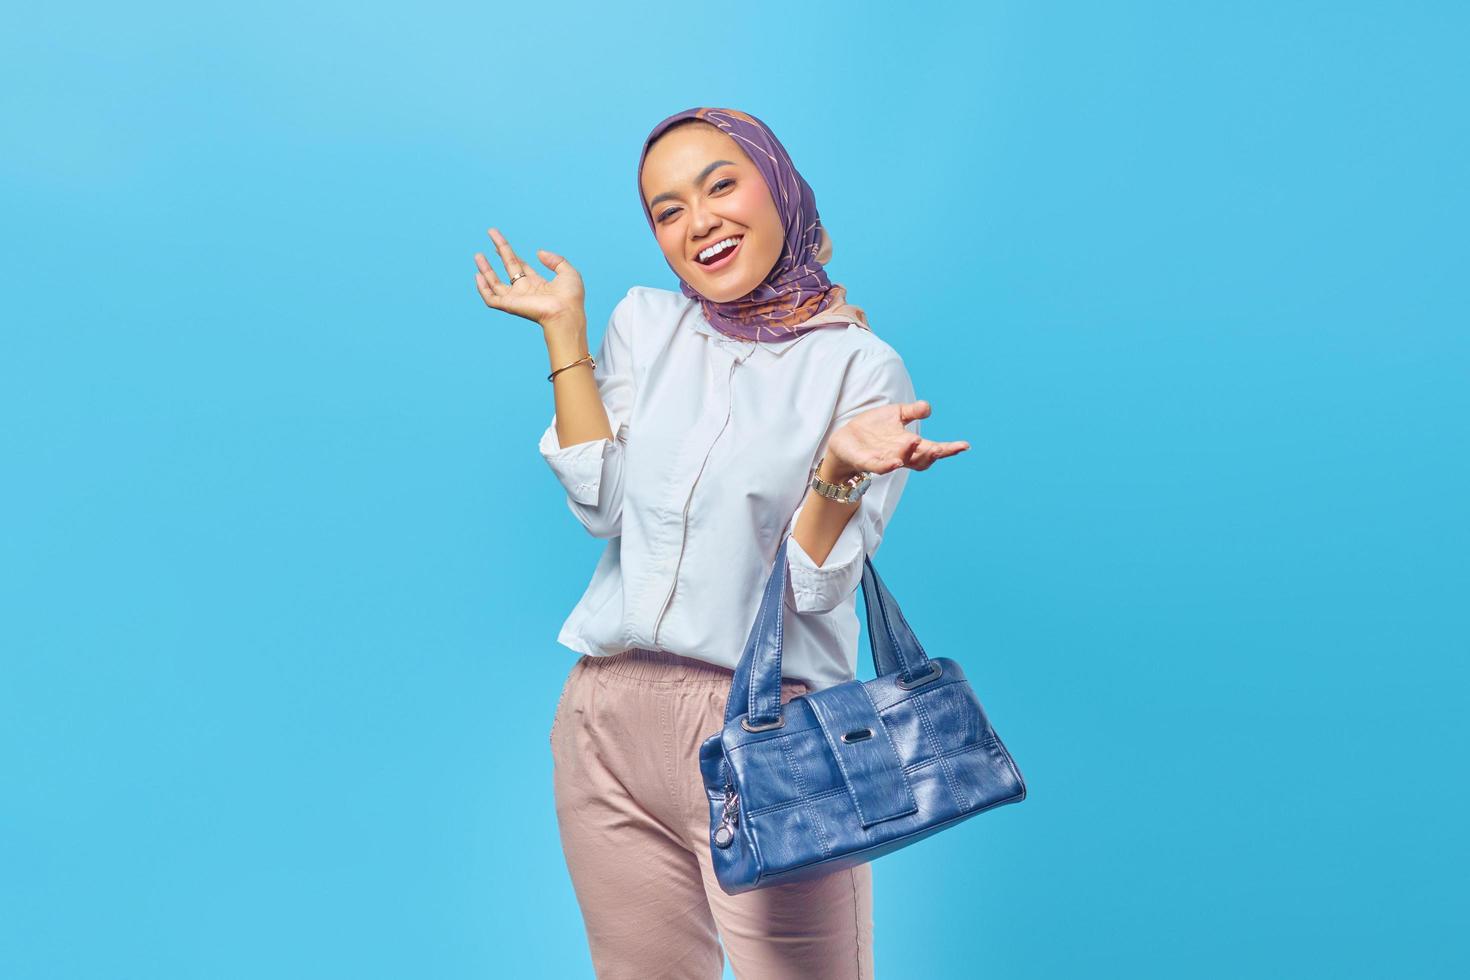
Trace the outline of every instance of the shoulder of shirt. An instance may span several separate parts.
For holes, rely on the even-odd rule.
[[[650,286],[636,285],[629,288],[624,298],[618,303],[618,307],[633,306],[643,311],[654,314],[657,319],[667,322],[671,325],[676,322],[679,315],[691,301],[680,292]]]
[[[877,365],[893,362],[902,365],[902,357],[894,347],[870,329],[854,324],[848,324],[841,333],[844,341],[853,347],[861,359]],[[833,333],[840,333],[834,329]]]
[[[636,330],[644,338],[649,331],[663,328],[670,336],[687,299],[680,293],[653,287],[637,285],[631,287],[614,308],[612,319],[614,324],[620,324],[624,331]]]
[[[851,367],[862,365],[866,369],[876,373],[905,370],[903,360],[897,349],[871,329],[854,323],[843,325],[830,325],[819,328],[811,339],[826,346],[829,353],[834,359],[841,359],[845,354]]]
[[[815,331],[820,337],[808,337],[805,343],[815,341],[831,348],[829,352],[840,356],[841,349],[849,350],[856,360],[874,364],[874,369],[892,363],[902,366],[902,358],[896,349],[870,329],[854,324],[843,326],[830,325]],[[651,314],[642,324],[663,323],[672,329],[690,301],[682,292],[641,285],[632,286],[617,306],[620,311],[626,306],[639,308]]]

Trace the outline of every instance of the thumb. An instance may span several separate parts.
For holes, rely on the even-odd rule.
[[[926,400],[918,400],[900,406],[899,416],[901,425],[912,421],[929,417],[931,413],[931,406]]]
[[[557,267],[565,262],[570,268],[570,265],[564,257],[558,254],[545,249],[537,249],[538,258],[551,270],[556,271]]]

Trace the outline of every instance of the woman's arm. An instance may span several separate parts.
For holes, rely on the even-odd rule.
[[[839,502],[809,489],[801,509],[792,535],[806,554],[819,567],[824,562],[847,525],[860,510],[861,499],[856,503]],[[817,471],[818,477],[829,483],[838,483],[863,471],[844,463],[829,452],[823,459]]]
[[[915,399],[912,384],[901,359],[892,350],[854,366],[850,394],[844,392],[832,434],[822,448],[821,477],[835,483],[857,472],[873,472],[872,484],[856,504],[837,502],[809,489],[794,518],[788,560],[795,612],[826,613],[837,607],[857,586],[862,576],[864,556],[874,555],[895,510],[911,470],[925,470],[936,460],[970,448],[965,441],[937,442],[920,438],[920,420],[930,416],[929,403]]]
[[[477,290],[488,307],[536,322],[542,328],[553,373],[554,418],[540,440],[540,451],[566,490],[568,506],[590,533],[601,538],[620,534],[622,510],[622,430],[631,413],[634,390],[631,353],[617,331],[617,308],[606,332],[595,370],[588,361],[568,368],[587,354],[584,286],[579,273],[563,256],[541,248],[537,257],[556,275],[549,281],[519,257],[495,227],[488,231],[511,279],[503,283],[483,253],[475,253]]]
[[[793,518],[787,552],[791,591],[788,607],[797,613],[822,614],[837,608],[857,586],[862,576],[864,556],[874,554],[905,486],[909,471],[901,468],[871,478],[873,482],[856,504],[836,502],[808,488]],[[914,396],[911,381],[900,357],[891,351],[865,351],[849,368],[826,441],[816,451],[822,458],[823,478],[836,483],[859,468],[846,461],[839,450],[848,441],[842,430],[864,413],[895,403],[908,403]],[[919,422],[910,423],[912,434],[917,437]]]
[[[553,380],[555,415],[541,438],[538,449],[566,491],[568,508],[592,536],[607,539],[621,534],[622,524],[625,446],[636,393],[632,351],[624,322],[626,298],[615,308],[604,333],[594,369],[585,363],[556,374]],[[549,361],[555,369],[575,362],[586,353],[585,324],[570,319],[546,330]]]
[[[556,431],[558,441],[562,448],[598,439],[612,439],[613,433],[597,383],[594,370],[588,361],[557,373],[552,380]],[[551,372],[568,365],[587,355],[586,315],[579,315],[572,321],[543,328]]]

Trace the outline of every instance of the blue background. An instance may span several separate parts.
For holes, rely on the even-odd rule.
[[[812,185],[836,246],[829,270],[907,361],[934,438],[971,440],[972,450],[913,478],[881,552],[881,572],[931,653],[959,658],[1028,780],[1030,797],[875,863],[879,977],[1443,977],[1465,975],[1467,585],[1470,388],[1466,307],[1466,8],[1448,3],[1270,3],[688,5],[86,4],[11,12],[0,46],[3,550],[0,605],[0,975],[17,978],[590,977],[584,934],[556,835],[547,729],[573,654],[554,641],[603,547],[576,524],[534,444],[552,412],[546,350],[534,324],[483,307],[471,259],[498,226],[521,251],[560,250],[586,277],[592,344],[629,285],[675,286],[635,201],[636,152],[654,122],[689,105],[738,106],[770,123]]]

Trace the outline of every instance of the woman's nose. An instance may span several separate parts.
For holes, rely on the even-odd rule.
[[[691,213],[691,227],[694,237],[701,237],[719,224],[719,218],[711,212],[696,207]]]

